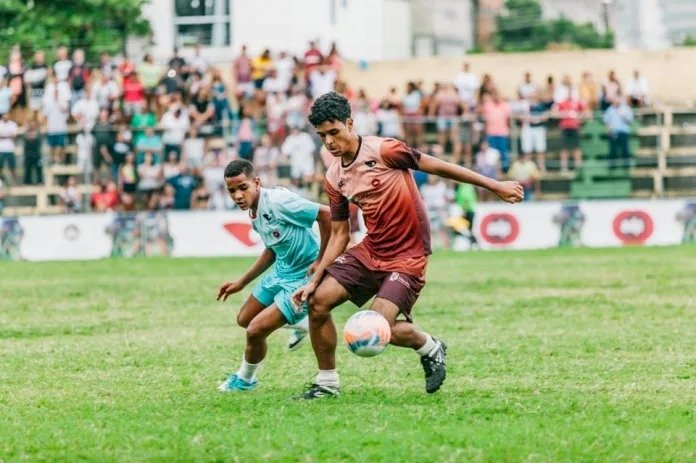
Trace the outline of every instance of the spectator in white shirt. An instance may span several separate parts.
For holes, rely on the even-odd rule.
[[[186,163],[190,168],[195,169],[201,168],[203,164],[203,160],[205,153],[205,141],[203,138],[199,138],[197,130],[195,126],[191,126],[189,129],[187,138],[183,141],[183,157]]]
[[[282,154],[288,157],[290,161],[291,172],[291,178],[296,185],[301,188],[306,184],[311,184],[314,179],[315,169],[315,165],[314,154],[316,150],[315,144],[311,137],[308,133],[297,128],[293,128],[281,147]]]
[[[10,112],[11,108],[17,98],[12,94],[11,87],[7,86],[7,82],[4,77],[0,77],[0,115],[2,115]]]
[[[164,152],[169,153],[173,151],[177,154],[177,160],[181,160],[181,150],[182,144],[190,127],[190,123],[188,115],[178,104],[173,104],[170,108],[168,112],[163,115],[159,125],[163,130],[162,140],[164,145]]]
[[[70,102],[72,93],[69,85],[66,81],[62,81],[51,71],[49,71],[48,84],[47,82],[43,96],[42,106],[45,107],[48,100],[53,100],[57,89],[58,92],[58,100],[67,106]]]
[[[385,99],[380,104],[379,108],[376,112],[376,120],[379,126],[379,135],[383,137],[394,138],[402,138],[402,131],[401,120],[397,108],[389,100]]]
[[[46,119],[46,123],[47,141],[53,161],[57,163],[63,163],[65,155],[65,147],[67,143],[67,120],[69,115],[68,102],[61,98],[60,93],[59,86],[55,85],[51,92],[46,91],[43,112]]]
[[[288,55],[285,51],[282,51],[274,62],[276,74],[276,77],[285,92],[290,87],[295,70],[296,65],[292,57]]]
[[[15,184],[17,184],[15,148],[15,141],[18,131],[18,126],[14,121],[9,119],[9,113],[5,111],[0,120],[0,175],[4,171],[4,167],[7,162],[9,171]]]
[[[564,75],[561,84],[555,87],[553,99],[555,103],[560,103],[565,101],[569,99],[569,98],[576,102],[580,98],[578,90],[573,84],[570,75]]]
[[[90,91],[89,86],[88,86],[82,96],[73,106],[71,112],[72,117],[77,121],[78,127],[81,131],[90,132],[94,126],[99,115],[100,107],[95,97],[94,92]]]
[[[470,107],[476,104],[477,94],[480,85],[480,81],[478,77],[470,71],[470,66],[468,62],[464,62],[462,70],[455,79],[454,84],[457,89],[460,98],[463,104],[467,105]]]
[[[519,85],[518,90],[519,97],[528,101],[532,95],[536,93],[539,89],[537,84],[532,81],[531,72],[525,72],[524,77],[524,81]]]
[[[316,99],[325,94],[334,91],[337,75],[336,71],[330,68],[326,65],[321,65],[311,72],[310,77],[310,88],[313,99]]]
[[[102,73],[98,81],[92,85],[92,94],[102,109],[110,109],[118,105],[118,101],[121,92],[117,83],[107,75]]]
[[[72,61],[68,57],[68,49],[63,46],[59,46],[56,51],[56,61],[53,66],[53,70],[57,79],[61,82],[66,82],[68,79],[70,71],[73,65]]]
[[[202,55],[202,47],[198,42],[195,46],[195,52],[194,56],[191,60],[191,67],[194,72],[203,75],[206,73],[209,67],[209,63],[207,59]]]
[[[646,78],[640,75],[640,71],[635,70],[632,79],[627,82],[626,89],[631,107],[638,108],[646,106],[650,104],[650,89],[649,84]]]
[[[439,241],[440,246],[446,249],[449,248],[449,239],[445,225],[447,218],[447,207],[453,196],[452,192],[448,189],[447,185],[443,179],[434,175],[428,175],[428,182],[424,184],[420,187],[420,192],[427,211],[431,232]]]

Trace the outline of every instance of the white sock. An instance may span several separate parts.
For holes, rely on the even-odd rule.
[[[426,340],[425,344],[415,351],[421,356],[426,356],[432,353],[437,347],[437,343],[433,339],[431,335],[424,333]]]
[[[339,387],[339,377],[336,369],[331,370],[319,370],[316,379],[316,384],[318,385],[336,388]]]
[[[262,362],[255,364],[248,363],[245,359],[243,359],[239,369],[236,374],[240,378],[248,382],[254,381],[257,369],[259,368]]]
[[[309,317],[305,316],[294,325],[291,325],[290,328],[307,333],[309,331],[308,318]]]

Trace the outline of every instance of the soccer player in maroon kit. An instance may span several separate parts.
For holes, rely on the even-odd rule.
[[[318,98],[312,107],[309,119],[325,146],[336,159],[327,171],[325,185],[329,198],[332,220],[332,233],[322,260],[316,268],[312,280],[293,295],[298,306],[308,300],[310,333],[313,348],[318,361],[319,372],[313,384],[297,398],[310,399],[337,396],[340,392],[338,375],[335,368],[336,329],[331,316],[331,310],[349,299],[359,307],[375,296],[370,308],[382,314],[391,326],[391,344],[413,349],[420,355],[428,394],[437,391],[445,380],[446,344],[419,329],[412,323],[411,310],[423,286],[428,257],[431,252],[428,218],[417,188],[409,170],[416,169],[445,178],[476,185],[494,192],[504,201],[514,203],[523,200],[523,187],[517,182],[501,182],[483,176],[463,167],[421,153],[398,140],[373,136],[361,137],[354,132],[349,101],[333,91]],[[349,202],[353,202],[362,210],[367,234],[362,242],[346,251],[349,240]],[[400,313],[406,320],[396,320]]]

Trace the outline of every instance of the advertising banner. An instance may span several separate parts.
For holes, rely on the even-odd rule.
[[[212,256],[258,256],[264,247],[258,235],[253,230],[247,213],[236,211],[149,211],[134,213],[117,213],[0,218],[0,260],[71,260],[142,256],[207,257]],[[696,242],[696,199],[682,200],[542,202],[511,205],[499,202],[480,203],[475,213],[473,229],[481,249],[539,249],[557,247],[596,247],[662,245]]]

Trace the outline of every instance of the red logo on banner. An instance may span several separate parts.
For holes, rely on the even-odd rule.
[[[627,210],[621,212],[615,216],[612,225],[614,234],[621,240],[623,244],[643,244],[652,235],[654,228],[654,224],[650,215],[643,211],[639,210]]]
[[[224,229],[247,247],[252,247],[256,245],[256,241],[252,240],[250,236],[252,229],[251,225],[247,223],[237,222],[231,222],[223,225]]]
[[[506,213],[492,213],[484,216],[480,224],[480,235],[486,242],[497,245],[506,245],[515,241],[519,234],[520,228],[518,220],[512,214]]]

